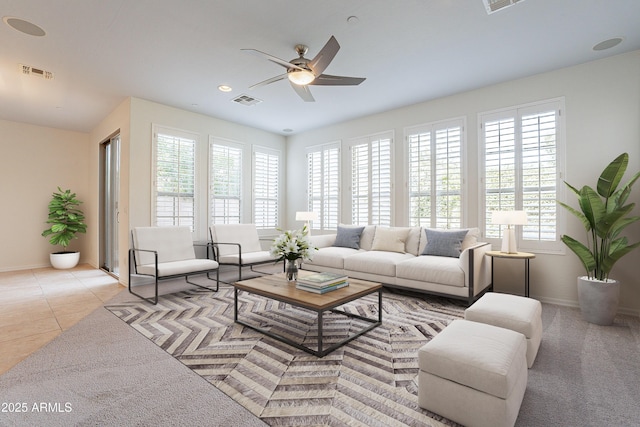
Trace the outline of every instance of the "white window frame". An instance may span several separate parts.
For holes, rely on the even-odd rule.
[[[207,215],[209,224],[235,224],[244,222],[244,206],[245,202],[244,197],[244,183],[245,179],[244,174],[245,166],[244,162],[245,154],[245,144],[220,137],[209,136],[209,146],[208,165],[209,169],[208,180],[208,211]],[[214,167],[214,151],[218,147],[222,147],[231,150],[237,150],[240,154],[238,169],[239,179],[237,191],[235,195],[227,192],[226,196],[218,197],[214,192],[214,175],[216,171]],[[228,199],[233,200],[234,198],[238,200],[238,217],[230,216],[226,211],[224,215],[218,215],[214,216],[214,201],[219,198],[225,200]],[[228,175],[233,173],[234,171],[227,167],[225,171]]]
[[[566,148],[565,127],[565,108],[564,97],[542,101],[525,104],[478,114],[479,160],[480,181],[479,186],[479,222],[483,235],[487,241],[492,243],[495,248],[500,246],[503,225],[499,237],[492,237],[487,235],[487,227],[496,227],[490,223],[491,219],[487,211],[486,200],[487,185],[486,166],[486,158],[485,123],[514,118],[514,127],[515,151],[514,155],[515,179],[513,195],[515,201],[507,203],[503,210],[522,210],[524,205],[522,143],[523,136],[521,126],[523,117],[547,112],[555,111],[555,162],[556,166],[555,177],[555,197],[549,201],[555,207],[555,238],[545,240],[524,239],[525,227],[529,228],[529,233],[536,228],[535,221],[537,217],[533,215],[528,215],[530,224],[523,226],[516,226],[515,231],[518,250],[527,252],[565,254],[565,248],[560,239],[565,229],[565,212],[557,205],[557,200],[564,200],[565,188],[563,181],[565,174],[565,152]],[[504,195],[512,193],[505,190]]]
[[[173,138],[188,140],[192,140],[194,145],[193,148],[193,215],[191,221],[191,225],[180,220],[181,215],[174,216],[174,225],[190,225],[192,233],[197,233],[199,224],[198,219],[199,206],[198,187],[198,155],[200,135],[190,131],[152,124],[152,141],[151,190],[151,216],[150,221],[153,226],[163,226],[158,221],[157,213],[158,193],[158,135],[166,135]],[[175,218],[178,219],[176,224]]]
[[[348,140],[348,162],[351,179],[349,188],[350,194],[348,205],[351,210],[350,220],[353,225],[365,225],[370,224],[375,225],[390,226],[394,224],[395,190],[394,157],[394,135],[392,130]],[[366,165],[358,169],[353,162],[354,153],[357,148],[366,154]],[[388,144],[388,160],[384,159],[376,164],[375,160],[377,148],[380,144]],[[366,219],[360,211],[357,206],[354,206],[354,197],[355,192],[362,192],[361,198],[366,202]],[[355,189],[354,178],[356,171],[362,172],[366,182],[361,183],[363,188],[359,190]],[[384,215],[382,199],[386,199],[389,206],[388,218],[379,218]],[[388,163],[388,177],[375,172],[381,168],[387,168],[383,163]],[[376,203],[377,198],[380,202]]]
[[[461,228],[467,221],[467,206],[466,199],[467,195],[465,174],[466,168],[466,117],[455,118],[408,127],[404,129],[405,147],[405,177],[407,198],[406,203],[406,222],[411,226],[420,226],[434,228]],[[447,159],[458,159],[459,167],[457,171],[453,170],[452,174],[459,174],[459,191],[443,191],[439,188],[437,178],[444,169],[438,161],[438,135],[443,131],[447,132],[458,128],[459,136],[459,151],[457,156],[449,156],[447,151]],[[429,139],[421,142],[429,149],[428,172],[429,177],[428,188],[423,190],[413,187],[413,163],[418,159],[412,158],[412,145],[416,136]],[[437,208],[440,198],[455,195],[459,196],[460,203],[458,221],[450,218],[437,215]],[[431,215],[422,219],[413,216],[411,202],[413,193],[421,193],[430,196],[430,207]],[[444,168],[448,168],[451,162],[445,162]]]
[[[312,230],[327,231],[337,230],[337,226],[340,222],[341,214],[341,141],[307,147],[306,157],[307,161],[307,210],[318,213],[318,220],[312,222]]]
[[[253,145],[252,150],[252,213],[253,223],[255,223],[258,230],[273,230],[281,228],[283,197],[282,187],[283,183],[283,173],[284,165],[281,151],[272,148],[255,145]],[[260,198],[272,199],[275,203],[275,218],[268,224],[264,225],[262,221],[258,221],[256,205]],[[266,155],[271,159],[276,158],[278,162],[278,170],[272,174],[273,170],[268,170],[264,172],[258,170],[257,163],[257,156]],[[263,183],[258,183],[259,178],[258,174],[266,172],[269,176],[271,182],[265,186]],[[262,195],[260,188],[268,190],[268,194]],[[274,186],[273,179],[277,180]],[[275,190],[275,198],[272,191]]]

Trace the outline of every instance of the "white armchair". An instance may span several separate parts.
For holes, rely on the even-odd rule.
[[[130,293],[155,304],[158,302],[158,280],[185,277],[186,282],[192,285],[211,290],[215,292],[219,287],[219,263],[209,259],[196,259],[191,232],[188,227],[137,227],[132,230],[132,242],[133,246],[129,251],[129,279],[128,288]],[[132,274],[151,276],[155,278],[155,294],[154,299],[142,296],[132,291]],[[217,281],[215,289],[200,285],[189,280],[189,275],[206,274],[208,279]],[[216,271],[216,278],[212,279],[210,275],[212,271]]]
[[[253,272],[253,266],[270,263],[275,263],[277,259],[270,255],[269,251],[262,250],[255,224],[215,224],[210,227],[210,234],[213,250],[214,259],[221,265],[232,265],[238,267],[239,280],[242,280],[242,268],[249,266]]]

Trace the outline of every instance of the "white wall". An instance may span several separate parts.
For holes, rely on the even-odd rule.
[[[87,159],[89,138],[87,134],[15,122],[0,120],[0,193],[2,200],[0,211],[0,221],[3,231],[3,243],[0,247],[0,271],[6,271],[49,266],[49,253],[61,250],[60,246],[52,247],[40,233],[47,227],[48,205],[52,194],[59,186],[64,190],[69,189],[77,194],[77,198],[83,202],[81,207],[87,217],[94,215],[93,205],[89,202],[89,188],[87,183],[88,171]],[[77,240],[73,240],[68,249],[81,251],[81,262],[85,262],[87,254],[87,235],[79,234]]]
[[[640,50],[631,53],[479,89],[432,101],[414,105],[288,137],[287,191],[288,199],[288,223],[294,224],[295,210],[306,210],[306,164],[303,160],[307,146],[342,140],[344,144],[350,138],[391,130],[395,132],[396,225],[405,225],[404,163],[403,129],[408,126],[464,116],[467,122],[466,139],[467,226],[477,226],[479,222],[478,201],[478,113],[553,98],[564,97],[566,109],[566,137],[567,143],[566,180],[575,186],[590,185],[595,186],[597,178],[606,164],[622,152],[628,152],[631,158],[627,180],[634,171],[640,170]],[[577,305],[576,276],[583,274],[581,264],[571,252],[564,255],[539,254],[531,263],[531,295],[547,301],[572,305]],[[640,256],[640,249],[617,263],[612,276],[622,281],[621,312],[640,313],[640,277],[637,266]],[[499,291],[523,292],[523,264],[496,261],[496,284]],[[584,233],[577,219],[567,217],[567,234],[580,238]],[[640,224],[635,224],[628,231],[631,241],[640,241]],[[640,184],[636,184],[631,201],[640,203]],[[343,169],[343,190],[348,193],[349,173]],[[349,223],[350,217],[343,205],[342,220]],[[636,214],[640,216],[640,208],[635,209]]]

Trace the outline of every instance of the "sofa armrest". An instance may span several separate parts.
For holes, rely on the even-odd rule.
[[[129,251],[129,257],[130,265],[133,264],[135,274],[137,274],[138,266],[143,264],[136,258],[136,253],[144,253],[153,254],[155,267],[156,277],[158,270],[158,251],[145,249],[131,248]],[[133,263],[131,261],[133,259]]]
[[[463,251],[459,259],[461,268],[465,274],[465,286],[469,287],[472,282],[474,290],[474,295],[487,287],[491,284],[491,264],[485,260],[485,254],[493,248],[489,242],[480,242],[475,245],[468,248]]]
[[[323,235],[312,235],[310,238],[310,242],[318,248],[331,247],[335,242],[336,238],[336,234],[325,234]]]
[[[220,246],[224,246],[224,245],[237,247],[237,251],[238,259],[242,259],[242,246],[240,243],[228,242],[212,242],[211,245],[213,249],[213,258],[215,261],[219,261],[221,255],[220,252]]]

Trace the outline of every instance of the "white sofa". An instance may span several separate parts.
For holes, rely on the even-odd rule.
[[[351,277],[379,282],[389,286],[466,300],[470,304],[491,287],[491,263],[485,260],[485,254],[492,249],[490,243],[478,242],[479,231],[476,227],[469,229],[459,245],[458,256],[423,255],[427,246],[427,231],[432,237],[432,245],[436,244],[434,236],[444,235],[447,230],[426,229],[421,227],[382,227],[369,225],[363,228],[356,248],[335,245],[339,233],[311,236],[311,242],[320,249],[314,253],[312,260],[304,262],[303,269],[315,271],[325,271],[346,274]],[[404,242],[397,238],[395,242],[391,242],[395,233],[398,237],[407,234]],[[353,226],[339,226],[338,233],[343,231]]]

